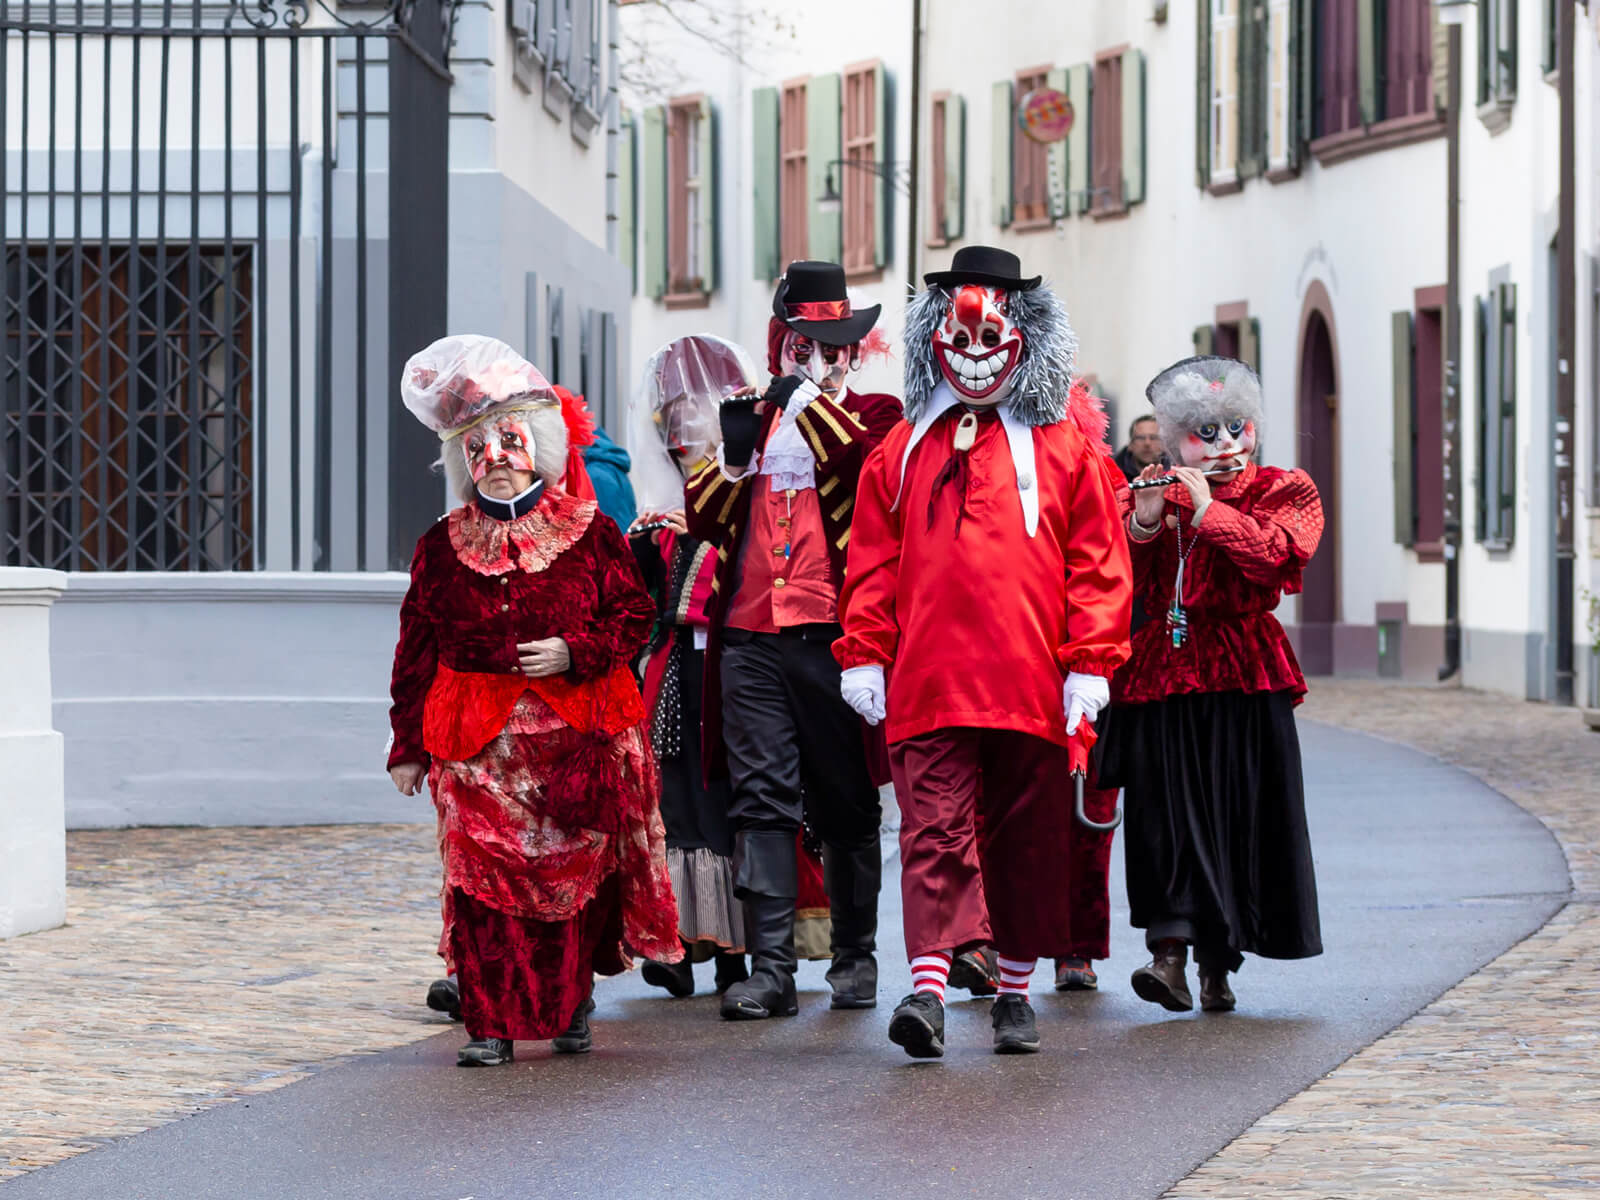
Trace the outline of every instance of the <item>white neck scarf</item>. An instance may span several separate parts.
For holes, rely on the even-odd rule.
[[[795,423],[795,418],[821,393],[813,381],[806,380],[794,391],[771,434],[761,455],[759,473],[770,478],[771,491],[815,489],[815,456]]]

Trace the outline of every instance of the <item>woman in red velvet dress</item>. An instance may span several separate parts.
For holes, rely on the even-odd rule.
[[[658,779],[643,721],[644,706],[629,666],[648,636],[653,610],[623,536],[582,493],[581,445],[592,426],[581,408],[502,342],[471,336],[442,339],[409,361],[401,387],[407,407],[442,438],[442,466],[461,504],[420,538],[403,607],[392,681],[390,773],[402,794],[416,794],[425,775],[434,796],[444,877],[445,946],[458,974],[461,1012],[470,1039],[457,1058],[461,1066],[492,1066],[512,1061],[514,1041],[551,1038],[558,1053],[589,1050],[592,979],[628,967],[628,950],[670,962],[682,955],[657,803]]]
[[[1258,466],[1252,459],[1260,426],[1261,390],[1256,374],[1242,362],[1209,356],[1184,360],[1158,375],[1148,388],[1167,452],[1178,464],[1175,483],[1123,492],[1136,589],[1152,619],[1134,635],[1131,659],[1117,674],[1100,747],[1099,783],[1126,789],[1125,853],[1132,924],[1145,930],[1153,962],[1133,973],[1133,988],[1142,998],[1178,1012],[1194,1007],[1185,976],[1188,946],[1195,948],[1204,1011],[1230,1011],[1236,1003],[1227,979],[1247,953],[1286,960],[1320,954],[1320,928],[1294,710],[1307,689],[1283,628],[1272,614],[1282,595],[1300,592],[1302,570],[1317,548],[1324,522],[1317,489],[1305,471]],[[1169,469],[1152,465],[1139,479],[1155,479]]]

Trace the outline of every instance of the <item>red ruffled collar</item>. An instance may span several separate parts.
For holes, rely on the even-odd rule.
[[[549,488],[533,510],[524,516],[508,522],[492,518],[471,503],[457,508],[449,515],[449,538],[458,558],[467,568],[485,576],[499,576],[518,568],[528,573],[542,572],[584,535],[599,509],[595,501],[577,498]]]

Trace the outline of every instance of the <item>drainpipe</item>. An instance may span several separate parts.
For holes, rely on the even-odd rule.
[[[1461,455],[1461,394],[1460,214],[1461,29],[1460,24],[1450,24],[1447,30],[1447,258],[1444,405],[1443,419],[1444,453],[1445,660],[1437,673],[1441,682],[1457,676],[1461,662],[1460,591],[1460,555],[1462,539]]]
[[[1556,514],[1555,579],[1555,634],[1556,640],[1555,703],[1571,706],[1575,701],[1574,624],[1575,512],[1574,464],[1576,301],[1575,42],[1576,3],[1565,0],[1557,4],[1557,62],[1560,110],[1558,231],[1557,236],[1557,367],[1553,455]]]
[[[907,224],[907,275],[908,297],[915,294],[919,287],[918,254],[920,195],[920,149],[923,34],[923,0],[912,0],[911,76],[910,97],[909,169],[910,173]]]

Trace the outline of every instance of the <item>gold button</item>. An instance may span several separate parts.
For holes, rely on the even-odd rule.
[[[778,578],[774,580],[774,587],[781,588],[785,586],[785,580],[782,578]]]
[[[778,545],[773,547],[773,553],[779,556],[783,556],[787,549],[782,545]]]
[[[503,576],[499,579],[502,586],[507,586],[509,582],[509,578],[507,576]]]
[[[796,496],[796,489],[787,489],[785,494],[787,499],[792,499]]]
[[[776,523],[779,528],[788,528],[792,522],[787,518],[778,518]]]
[[[502,604],[501,611],[509,611],[509,604]]]

